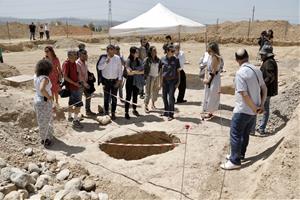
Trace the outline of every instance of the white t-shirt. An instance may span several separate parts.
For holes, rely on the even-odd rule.
[[[261,86],[265,84],[263,78],[262,72],[257,68],[253,65],[249,63],[244,63],[237,72],[235,78],[235,106],[233,112],[234,113],[242,113],[250,115],[256,115],[249,106],[245,103],[241,94],[242,91],[247,92],[249,96],[252,100],[256,106],[260,106],[261,102]]]
[[[149,76],[153,77],[157,77],[159,75],[158,70],[159,63],[151,63],[150,69]]]
[[[184,52],[180,50],[178,55],[176,56],[179,60],[180,64],[180,70],[183,70],[184,69],[185,57]]]
[[[52,93],[51,89],[52,85],[50,80],[49,77],[43,75],[36,77],[38,76],[34,75],[34,86],[36,91],[34,101],[37,102],[42,102],[44,101],[44,97],[40,90],[40,85],[43,79],[45,79],[45,78],[49,80],[48,85],[47,83],[45,90],[46,88],[46,90],[50,97],[51,95],[52,97]]]

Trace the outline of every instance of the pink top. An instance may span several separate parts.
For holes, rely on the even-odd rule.
[[[88,80],[88,67],[86,63],[87,62],[82,61],[80,58],[76,60],[77,69],[79,73],[79,80],[85,82],[89,81]]]
[[[54,58],[53,60],[49,60],[52,62],[52,70],[49,76],[50,82],[51,80],[52,86],[51,91],[54,93],[58,93],[58,92],[60,89],[60,84],[59,82],[61,78],[62,74],[62,72],[60,62],[58,58]]]

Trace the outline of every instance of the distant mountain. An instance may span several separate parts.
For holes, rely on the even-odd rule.
[[[92,23],[96,26],[107,26],[108,23],[107,20],[86,19],[74,18],[51,18],[41,19],[37,19],[31,18],[33,19],[27,18],[23,18],[25,19],[20,18],[2,17],[0,17],[0,24],[4,24],[8,22],[16,22],[28,24],[32,22],[38,23],[37,22],[43,23],[60,22],[65,23],[67,22],[72,25],[82,26],[87,24]],[[114,21],[112,22],[113,26],[123,23],[119,21]]]

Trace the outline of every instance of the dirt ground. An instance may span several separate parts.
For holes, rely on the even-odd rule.
[[[299,108],[300,82],[299,78],[300,70],[300,51],[298,46],[281,47],[275,46],[274,50],[279,68],[279,95],[271,99],[271,122],[267,130],[271,133],[268,137],[251,137],[245,161],[241,170],[225,172],[219,168],[229,150],[229,129],[234,103],[234,95],[222,94],[220,109],[211,121],[200,121],[201,106],[203,99],[203,86],[198,76],[199,69],[198,62],[205,50],[205,44],[194,42],[183,42],[182,48],[189,63],[184,67],[187,74],[187,87],[186,98],[188,102],[184,104],[176,105],[175,120],[170,122],[160,116],[159,112],[144,113],[143,107],[139,107],[140,117],[132,117],[130,121],[124,119],[124,105],[118,101],[116,121],[106,126],[99,126],[95,119],[85,118],[82,122],[84,129],[80,131],[73,130],[70,124],[64,120],[55,122],[57,142],[50,150],[45,150],[38,146],[38,142],[29,143],[28,145],[40,149],[41,153],[54,153],[59,159],[84,166],[94,176],[99,177],[98,187],[112,199],[180,199],[181,180],[185,145],[181,144],[168,151],[136,160],[115,159],[104,152],[99,148],[99,144],[114,138],[146,131],[162,131],[177,137],[181,143],[186,143],[187,147],[184,182],[183,199],[300,199],[299,138]],[[34,93],[31,87],[15,88],[3,85],[1,91],[1,112],[0,119],[3,130],[1,137],[6,138],[7,143],[1,145],[0,155],[7,158],[9,153],[18,155],[23,146],[25,130],[19,125],[27,122],[18,121],[22,113],[31,113],[30,117],[34,118],[31,102]],[[258,47],[233,44],[220,45],[220,50],[225,62],[225,71],[222,75],[222,85],[232,87],[234,75],[239,66],[234,60],[234,53],[238,48],[243,47],[247,49],[252,63],[259,64],[257,57]],[[29,51],[4,53],[4,59],[7,64],[14,66],[23,74],[33,75],[35,63],[44,55],[42,48]],[[100,44],[87,44],[90,70],[95,73],[95,64],[100,54],[104,53],[105,45]],[[92,101],[92,110],[96,112],[98,104],[103,105],[103,89],[97,85],[97,90]],[[121,51],[127,58],[129,47],[138,43],[120,43]],[[61,62],[66,59],[66,48],[59,48],[55,50]],[[38,141],[38,134],[34,131],[27,133],[34,141]],[[162,43],[150,43],[156,46],[162,56]],[[191,127],[186,142],[185,127],[188,123]],[[159,109],[164,108],[161,96],[156,104]],[[60,103],[62,107],[67,106],[67,99],[61,99]],[[16,117],[5,117],[8,113],[16,113]],[[143,106],[143,101],[139,99],[137,103]],[[8,140],[9,135],[13,136]]]

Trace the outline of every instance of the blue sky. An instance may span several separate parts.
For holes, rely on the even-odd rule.
[[[248,20],[251,16],[253,6],[255,5],[255,19],[262,20],[270,19],[277,20],[287,20],[292,23],[299,23],[299,0],[212,0],[141,0],[112,0],[112,6],[113,20],[123,21],[131,19],[140,14],[153,7],[156,3],[160,2],[173,11],[179,14],[197,21],[201,23],[216,23],[217,17],[221,22],[230,20],[233,21]],[[95,19],[107,19],[108,13],[108,0],[21,0],[0,0],[0,17],[6,17],[29,18],[43,18],[66,17],[88,18]]]

